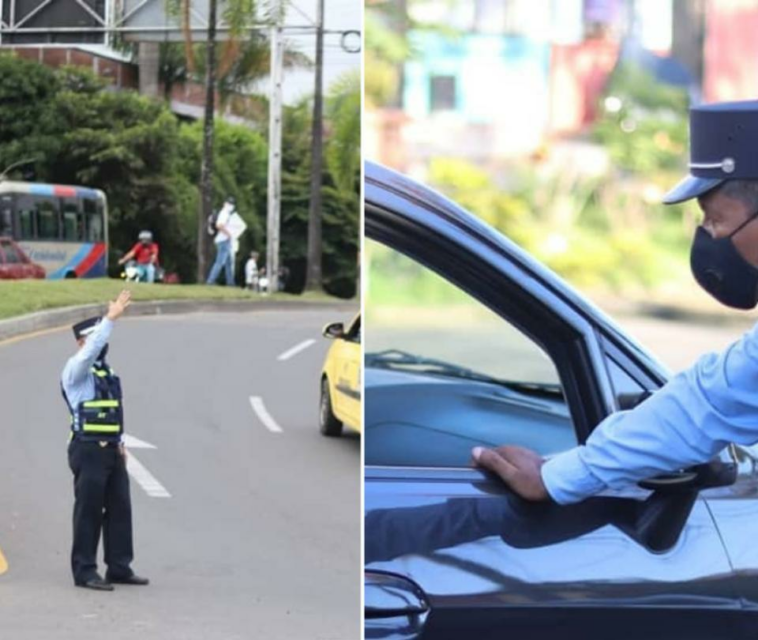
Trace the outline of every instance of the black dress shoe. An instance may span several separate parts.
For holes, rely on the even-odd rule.
[[[79,587],[102,591],[113,591],[114,589],[113,585],[109,582],[104,580],[98,576],[86,580],[74,583]]]
[[[118,577],[106,576],[107,583],[144,586],[149,584],[149,579],[133,574],[128,577]]]

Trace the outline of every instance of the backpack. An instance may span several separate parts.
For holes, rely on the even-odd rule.
[[[216,225],[219,217],[221,213],[225,208],[230,207],[229,214],[236,213],[236,208],[232,203],[231,205],[227,202],[217,211],[208,216],[206,224],[207,233],[211,236],[215,236],[218,231]]]
[[[207,231],[208,235],[213,236],[217,233],[216,225],[220,211],[220,210],[216,212],[209,215],[207,219]]]

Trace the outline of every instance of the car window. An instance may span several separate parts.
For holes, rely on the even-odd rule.
[[[404,255],[374,241],[365,242],[369,264],[366,322],[371,326],[365,340],[366,429],[366,464],[398,466],[469,466],[471,448],[479,444],[494,446],[506,443],[527,446],[545,455],[569,448],[578,442],[557,369],[543,349],[502,317],[431,270]]]
[[[63,239],[69,241],[84,241],[83,220],[79,210],[78,201],[75,199],[62,199]]]
[[[92,242],[102,242],[104,234],[103,231],[103,205],[92,199],[83,198],[83,206],[87,222],[87,241]]]
[[[0,200],[0,236],[13,236],[12,217],[12,197],[8,196],[3,196]]]
[[[345,335],[345,339],[348,341],[353,342],[360,344],[361,342],[361,320],[359,316],[350,327]]]
[[[5,255],[5,264],[19,264],[23,263],[21,256],[16,248],[13,244],[9,243],[2,243],[2,248]]]
[[[56,240],[60,238],[59,218],[57,204],[54,199],[43,198],[39,198],[36,203],[37,229],[37,238],[44,240]]]
[[[612,356],[608,355],[606,361],[614,391],[618,408],[624,410],[633,408],[647,397],[650,392],[618,363]]]
[[[19,200],[18,217],[18,237],[22,240],[31,240],[35,238],[34,227],[34,221],[35,213],[33,208],[29,207],[22,207],[21,203]]]

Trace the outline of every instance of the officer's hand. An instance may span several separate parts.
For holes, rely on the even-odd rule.
[[[120,443],[118,449],[119,447],[119,452],[123,459],[126,460],[127,456],[127,451],[124,444]]]
[[[131,292],[127,290],[123,290],[115,301],[110,302],[108,311],[106,317],[112,321],[116,320],[121,316],[131,303]]]
[[[549,499],[549,495],[542,480],[540,469],[544,462],[543,458],[535,452],[525,448],[516,446],[503,446],[493,449],[475,447],[472,452],[473,459],[475,464],[496,474],[518,495],[530,501],[543,501]]]

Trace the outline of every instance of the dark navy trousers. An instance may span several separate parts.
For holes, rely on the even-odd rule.
[[[74,476],[75,502],[73,516],[73,543],[71,557],[72,572],[76,584],[81,584],[95,577],[97,570],[97,550],[102,531],[104,548],[104,559],[108,568],[105,576],[115,578],[127,578],[133,574],[130,566],[133,559],[132,522],[129,480],[126,468],[126,462],[116,443],[107,443],[106,447],[95,441],[86,441],[74,438],[69,445],[68,451],[69,465]]]

